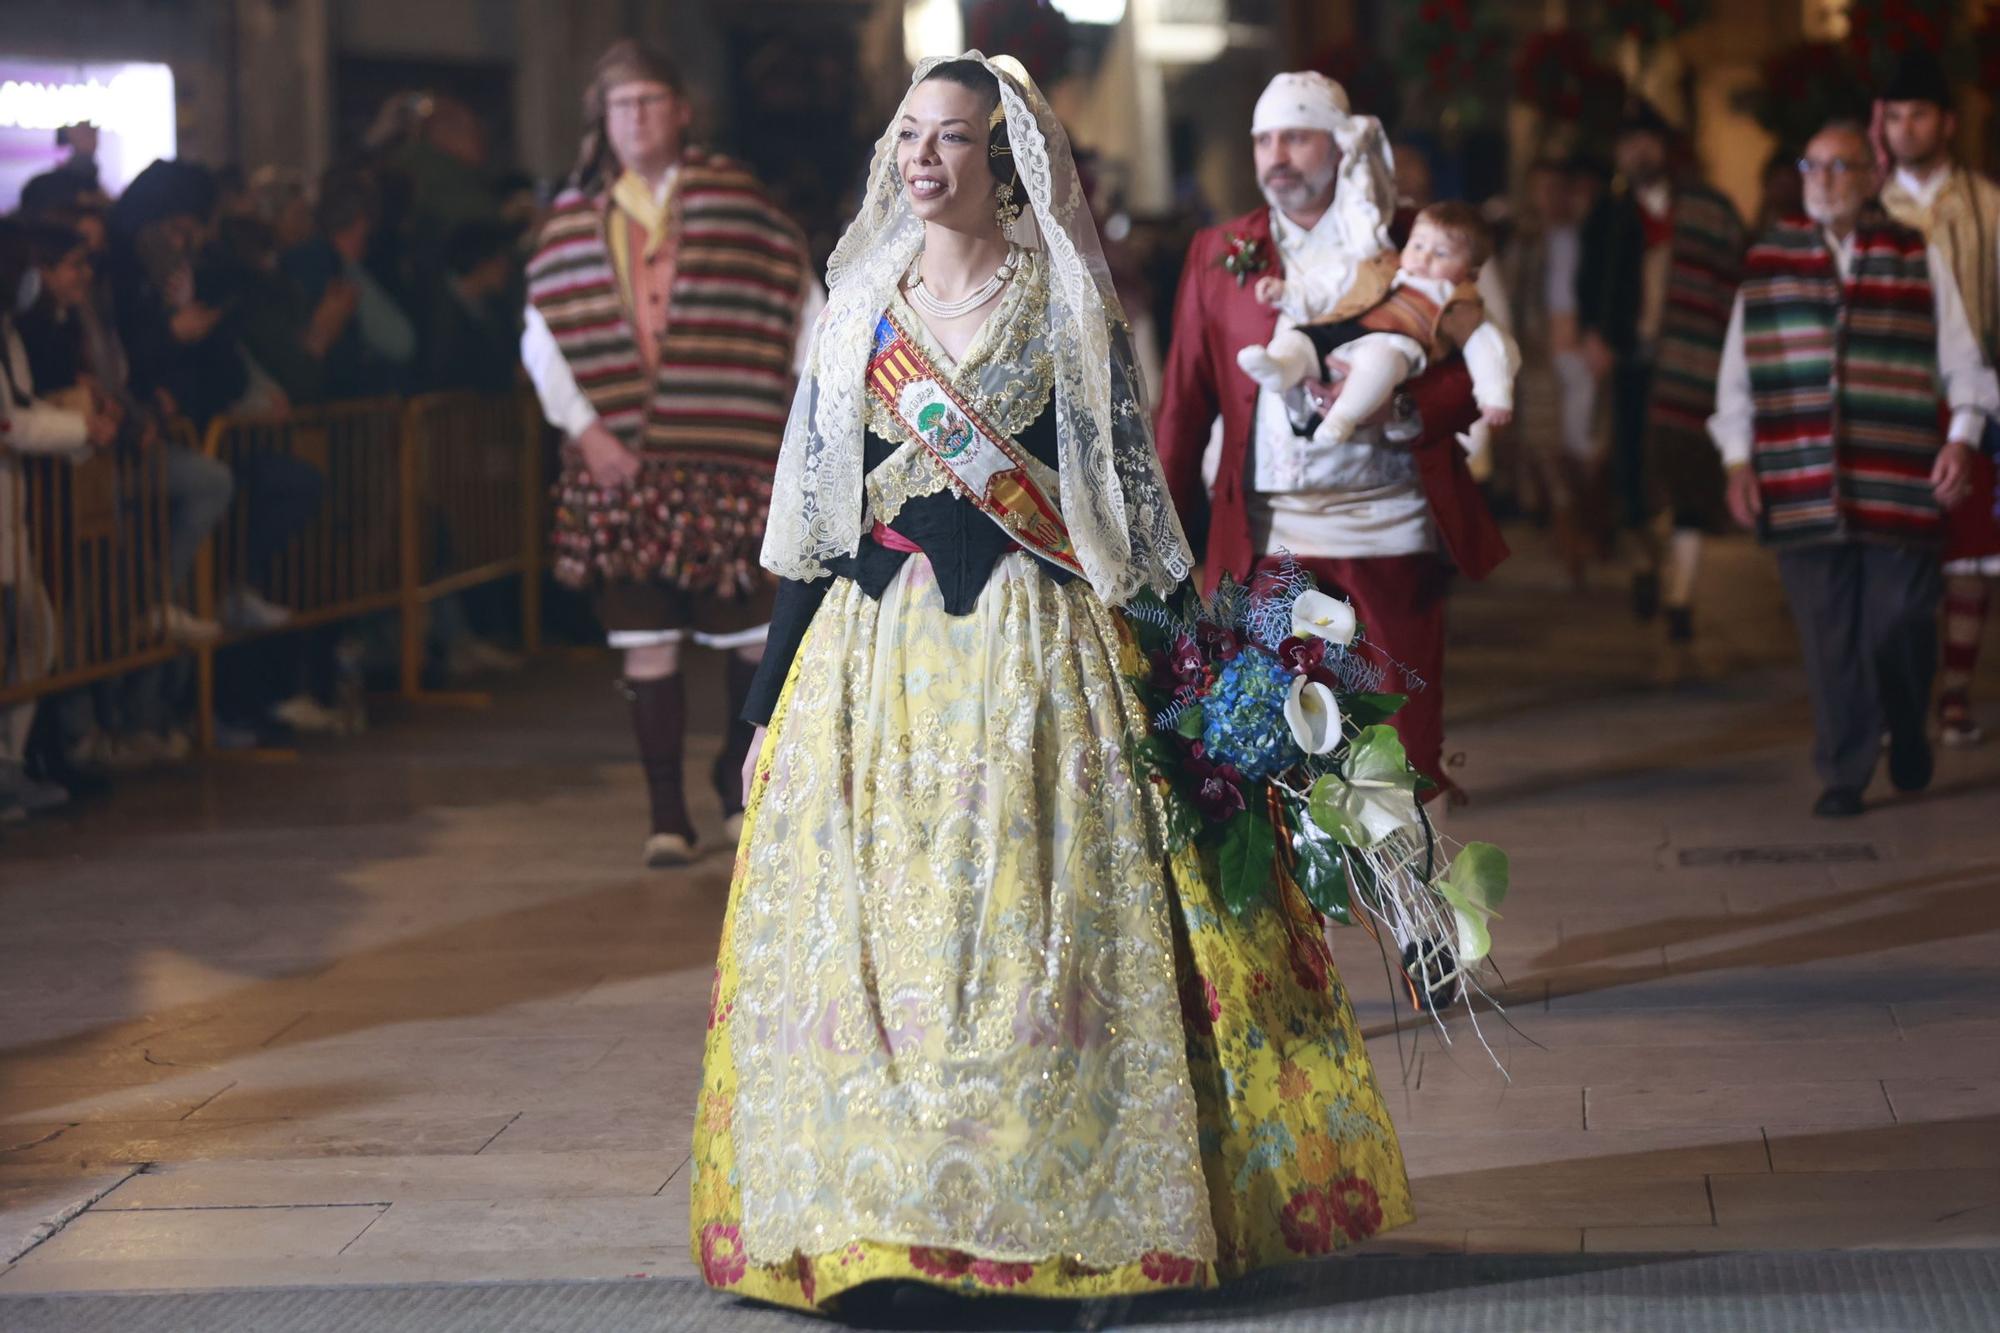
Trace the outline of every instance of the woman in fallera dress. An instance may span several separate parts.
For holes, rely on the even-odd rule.
[[[693,1154],[691,1245],[711,1286],[765,1301],[832,1313],[862,1284],[922,1282],[953,1291],[1083,1299],[1203,1286],[1355,1244],[1412,1218],[1403,1160],[1348,1001],[1309,909],[1225,909],[1196,851],[1169,849],[1162,795],[1133,755],[1149,724],[1131,678],[1144,667],[1117,609],[1142,592],[1171,593],[1189,576],[1191,558],[1159,470],[1127,333],[1063,130],[1018,63],[968,56],[923,64],[874,154],[865,203],[829,263],[830,300],[787,427],[763,557],[784,582],[749,716],[769,728],[758,749],[716,972]]]

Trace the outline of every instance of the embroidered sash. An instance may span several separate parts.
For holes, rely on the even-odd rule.
[[[1034,479],[1020,445],[992,427],[967,405],[891,315],[885,313],[877,326],[867,376],[869,391],[942,465],[961,494],[1002,527],[1025,549],[1078,576],[1083,573],[1060,511]]]

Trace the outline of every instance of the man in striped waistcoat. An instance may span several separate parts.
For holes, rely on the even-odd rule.
[[[1774,548],[1804,652],[1815,728],[1815,764],[1824,787],[1814,812],[1828,818],[1857,815],[1888,731],[1890,780],[1900,792],[1928,786],[1933,762],[1924,722],[1937,659],[1936,626],[1943,511],[1965,496],[1971,451],[1985,413],[2000,405],[2000,391],[1980,357],[1949,269],[1919,233],[1890,221],[1875,198],[1880,179],[1864,126],[1839,121],[1813,137],[1801,158],[1806,216],[1780,220],[1750,250],[1725,341],[1710,433],[1728,468],[1728,502],[1734,517]],[[1941,398],[1950,410],[1949,430],[1940,430]]]
[[[679,72],[666,57],[627,39],[601,57],[585,103],[588,127],[577,167],[546,222],[531,262],[522,354],[547,418],[566,438],[554,517],[553,550],[557,577],[593,594],[612,646],[624,652],[624,677],[652,808],[645,863],[662,867],[692,860],[697,840],[683,791],[683,750],[687,710],[679,650],[688,639],[724,652],[727,720],[739,718],[765,638],[774,591],[758,563],[775,466],[799,360],[821,293],[799,232],[744,167],[685,145],[691,110]],[[740,829],[742,770],[753,728],[732,720],[712,775],[732,840]]]
[[[1953,161],[1951,147],[1956,128],[1952,92],[1938,56],[1922,48],[1905,55],[1877,105],[1882,142],[1894,162],[1881,196],[1889,216],[1922,232],[1952,268],[1973,331],[1990,366],[2000,357],[2000,184]],[[1984,737],[1972,713],[1970,693],[1994,581],[2000,580],[2000,512],[1995,512],[1995,464],[1981,456],[1974,459],[1971,497],[1948,514],[1945,539],[1943,668],[1937,705],[1940,736],[1948,746],[1975,745]]]
[[[1693,673],[1694,602],[1703,535],[1724,528],[1723,477],[1702,430],[1712,399],[1716,368],[1746,238],[1744,225],[1730,200],[1698,179],[1680,136],[1651,105],[1640,100],[1627,112],[1615,144],[1621,187],[1599,203],[1582,231],[1576,307],[1584,357],[1600,381],[1609,381],[1612,403],[1610,478],[1616,485],[1619,520],[1630,529],[1635,549],[1634,611],[1643,620],[1663,610],[1668,648],[1661,671],[1669,680]]]

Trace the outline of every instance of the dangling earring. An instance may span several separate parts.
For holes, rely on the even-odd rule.
[[[996,164],[1003,158],[1008,159],[1011,168],[1011,144],[1005,133],[1005,104],[995,106],[989,117],[989,159]],[[1015,200],[1015,179],[1002,179],[996,186],[996,218],[1003,231],[1012,227],[1021,215],[1021,204]]]
[[[1015,200],[1015,186],[1013,181],[1003,181],[996,186],[996,217],[1000,226],[1004,230],[1011,228],[1017,221],[1022,211],[1021,204]]]

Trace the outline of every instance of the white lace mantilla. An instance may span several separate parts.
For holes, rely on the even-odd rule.
[[[968,52],[998,78],[1010,144],[1027,204],[1014,235],[1044,266],[1048,292],[1045,343],[1053,365],[1061,505],[1084,575],[1106,602],[1121,604],[1143,588],[1166,593],[1187,577],[1193,562],[1160,469],[1141,385],[1114,290],[1063,128],[1019,63]],[[762,557],[765,567],[785,577],[808,580],[827,576],[827,561],[856,553],[863,532],[865,373],[876,325],[922,245],[923,224],[911,213],[895,161],[900,108],[875,146],[863,206],[832,254],[827,273],[829,297],[786,429]],[[943,60],[919,64],[911,88]]]

